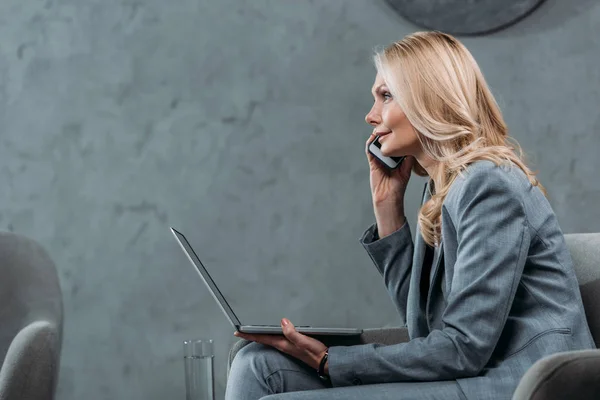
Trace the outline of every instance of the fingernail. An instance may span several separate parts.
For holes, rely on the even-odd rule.
[[[281,322],[283,326],[287,326],[289,322],[287,319],[283,318],[281,321]]]
[[[237,330],[235,333],[234,331],[234,336],[239,336]]]

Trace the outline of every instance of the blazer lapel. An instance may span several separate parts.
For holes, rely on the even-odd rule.
[[[425,243],[422,237],[419,224],[417,222],[416,229],[416,233],[414,243],[413,263],[407,303],[407,316],[406,321],[409,334],[411,338],[423,336],[425,327],[421,326],[418,311],[420,308],[420,300],[421,296],[420,289],[420,282],[423,263],[425,252]],[[425,185],[424,191],[422,197],[422,205],[431,198],[430,193],[428,189],[429,185],[429,180]]]
[[[432,293],[433,293],[440,269],[441,260],[443,255],[443,241],[441,241],[437,252],[433,261],[431,273],[430,278],[429,289],[426,304],[426,315],[427,323],[429,331],[431,331],[430,324],[431,315],[430,308]]]
[[[420,318],[419,314],[422,309],[420,283],[422,273],[425,250],[425,243],[422,237],[419,224],[417,222],[414,246],[413,265],[410,285],[407,303],[407,325],[409,332],[410,338],[426,336],[430,331],[430,307],[432,294],[440,271],[440,267],[444,249],[442,240],[440,243],[431,266],[429,289],[425,305],[425,315]],[[429,180],[425,185],[421,206],[431,198],[431,193],[429,189],[430,184]]]

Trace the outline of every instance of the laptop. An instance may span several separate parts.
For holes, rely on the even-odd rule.
[[[170,228],[176,239],[192,264],[193,264],[220,307],[235,329],[239,332],[257,334],[284,334],[280,325],[246,325],[242,324],[233,311],[191,246],[184,235],[172,227]],[[306,326],[295,326],[296,330],[301,333],[309,335],[336,335],[345,336],[360,335],[363,331],[362,329],[348,328],[325,328]]]

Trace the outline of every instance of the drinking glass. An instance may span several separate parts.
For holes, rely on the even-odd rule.
[[[186,388],[186,400],[214,400],[214,368],[213,361],[214,357],[213,348],[213,339],[194,339],[184,341],[183,345],[184,349],[185,378]]]

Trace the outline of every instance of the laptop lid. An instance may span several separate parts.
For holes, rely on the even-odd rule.
[[[232,324],[236,328],[241,325],[239,320],[223,296],[191,246],[183,234],[171,227],[171,230],[181,247],[188,257],[191,262],[196,268],[209,290],[223,311],[227,316]]]

